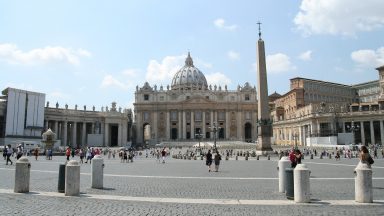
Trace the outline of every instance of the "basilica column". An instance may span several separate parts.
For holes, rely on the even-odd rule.
[[[49,121],[47,120],[45,120],[45,129],[47,130],[49,127]]]
[[[68,136],[67,129],[68,123],[69,122],[65,121],[63,123],[63,144],[61,145],[66,146],[67,146],[67,134]]]
[[[170,113],[167,109],[166,114],[166,134],[167,132],[166,136],[167,140],[170,140]]]
[[[205,116],[206,112],[205,110],[203,111],[202,112],[202,128],[200,132],[200,134],[204,135],[201,137],[204,138],[205,138],[206,134],[206,114]]]
[[[230,138],[230,111],[226,110],[225,123],[225,138],[228,139]]]
[[[371,140],[371,144],[375,144],[375,138],[374,129],[373,120],[370,120],[370,128]]]
[[[365,138],[364,125],[364,121],[360,121],[360,127],[361,137],[361,141],[362,145],[365,145]]]
[[[384,146],[384,131],[383,120],[380,120],[380,127],[381,141],[381,145]]]
[[[242,137],[243,132],[242,127],[242,122],[243,122],[241,117],[242,115],[240,114],[242,114],[239,110],[237,113],[237,137],[239,140],[243,140],[243,135]]]
[[[182,112],[183,117],[182,128],[183,128],[182,133],[182,139],[185,140],[186,138],[186,113],[183,109],[183,114]]]
[[[97,133],[95,131],[95,124],[96,123],[92,122],[92,127],[91,131],[92,129],[91,133],[93,134]]]
[[[86,146],[86,142],[87,138],[86,135],[87,137],[86,132],[86,122],[83,122],[82,125],[82,147]]]
[[[77,138],[76,140],[77,136],[77,122],[73,122],[72,127],[73,125],[72,132],[72,147],[77,147]]]
[[[195,122],[194,113],[195,112],[191,111],[191,139],[195,139],[195,134],[194,136],[195,132],[194,134],[195,130],[195,126],[194,124]]]
[[[182,111],[178,111],[178,139],[182,139],[182,133],[183,135],[182,130],[182,123],[183,125],[182,120]]]
[[[343,121],[342,124],[342,132],[345,133],[346,132],[345,127],[345,121]]]

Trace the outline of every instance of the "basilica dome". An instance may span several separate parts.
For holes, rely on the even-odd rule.
[[[185,61],[185,65],[174,75],[171,86],[172,90],[179,90],[196,89],[194,90],[201,89],[207,89],[208,85],[205,77],[203,73],[197,68],[193,65],[193,61],[191,57],[189,52],[188,51],[188,55]]]

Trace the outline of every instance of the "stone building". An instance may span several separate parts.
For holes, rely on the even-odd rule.
[[[111,109],[103,108],[99,111],[95,111],[95,106],[90,111],[84,106],[79,110],[77,104],[74,109],[68,108],[68,104],[61,108],[57,102],[54,107],[50,107],[48,101],[45,105],[45,94],[12,88],[7,88],[2,93],[0,104],[0,145],[21,143],[26,141],[40,143],[42,134],[45,131],[49,128],[56,134],[56,146],[71,146],[75,147],[94,146],[125,146],[132,141],[133,135],[132,133],[133,119],[132,111],[128,109],[117,108],[115,102],[112,103]]]
[[[256,88],[247,83],[242,86],[238,86],[236,90],[229,90],[226,86],[208,85],[205,75],[195,66],[189,52],[185,64],[174,76],[172,80],[171,86],[157,88],[157,86],[146,83],[141,87],[136,87],[134,108],[135,118],[137,143],[147,143],[151,144],[158,143],[165,141],[188,141],[196,139],[199,135],[203,140],[208,140],[213,139],[215,135],[217,139],[226,140],[232,140],[253,141],[257,139],[256,127],[257,115],[257,99]],[[213,133],[215,127],[217,130],[217,134]]]
[[[297,77],[291,80],[291,90],[279,98],[274,100],[274,107],[271,113],[274,121],[273,126],[273,138],[275,144],[286,145],[341,144],[360,143],[365,145],[372,144],[384,144],[384,129],[383,125],[384,115],[384,66],[377,68],[379,72],[379,80],[353,85],[346,85]]]

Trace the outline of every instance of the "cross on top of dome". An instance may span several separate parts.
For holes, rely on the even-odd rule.
[[[193,61],[190,55],[190,52],[188,52],[188,55],[185,61],[185,65],[187,66],[191,66],[189,67],[193,66]]]

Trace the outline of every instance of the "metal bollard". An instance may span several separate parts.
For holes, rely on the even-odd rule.
[[[311,154],[310,159],[313,159],[313,154]]]
[[[259,160],[259,155],[257,155],[256,159]]]
[[[80,192],[80,168],[79,164],[76,160],[72,160],[68,162],[66,166],[65,177],[65,196],[78,196]]]
[[[332,155],[330,153],[329,155],[329,159],[332,159]]]
[[[267,159],[270,160],[270,155],[269,156],[268,154]]]
[[[16,162],[15,175],[15,179],[14,192],[17,193],[27,193],[29,192],[30,176],[30,169],[31,165],[27,157],[20,157]]]
[[[279,160],[277,170],[278,168],[279,184],[279,192],[284,193],[285,191],[285,186],[286,178],[285,169],[290,167],[291,163],[288,157],[284,156]]]
[[[293,168],[286,168],[285,171],[286,176],[285,180],[285,190],[287,199],[293,200],[294,198],[294,183]]]
[[[104,162],[103,158],[99,155],[97,155],[92,159],[93,163],[92,161],[91,174],[92,172],[91,179],[91,187],[94,188],[99,189],[103,189],[103,176]]]
[[[372,180],[372,170],[367,164],[359,162],[359,163],[355,169],[356,176],[355,179],[355,201],[361,203],[372,203],[373,201]]]
[[[61,164],[59,165],[59,169],[58,186],[58,192],[60,193],[64,193],[65,191],[65,169],[66,165],[65,164]]]
[[[201,159],[202,160],[204,160],[204,156],[202,154]]]
[[[320,157],[320,159],[323,159],[323,154],[321,154]]]
[[[310,202],[310,171],[305,164],[298,164],[294,170],[294,201],[297,203],[306,203]]]
[[[236,160],[238,160],[238,155],[236,155]]]
[[[245,160],[248,160],[248,156],[245,156]]]

